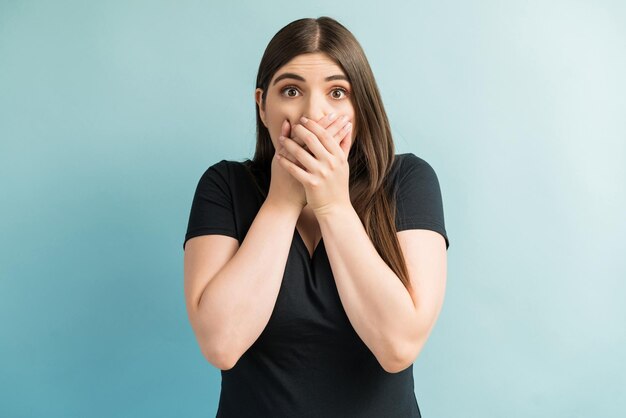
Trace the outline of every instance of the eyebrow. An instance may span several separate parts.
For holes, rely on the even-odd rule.
[[[275,79],[273,85],[274,85],[281,80],[289,78],[294,79],[305,82],[307,81],[301,76],[297,74],[293,73],[283,73]],[[346,76],[339,74],[335,75],[332,75],[324,79],[325,81],[340,80],[344,80],[349,82],[348,78]]]

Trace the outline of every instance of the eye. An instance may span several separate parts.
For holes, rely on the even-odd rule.
[[[348,91],[346,89],[339,87],[336,88],[331,91],[334,92],[339,92],[343,93],[343,96],[338,97],[334,96],[334,98],[339,99],[343,98],[343,97],[348,95]]]
[[[334,87],[331,92],[331,96],[336,100],[340,100],[344,98],[350,94],[347,89],[340,87]],[[296,97],[299,92],[298,87],[291,85],[286,86],[280,90],[282,95],[289,97]],[[339,91],[339,95],[335,94]]]
[[[285,92],[290,91],[298,91],[297,87],[293,86],[287,86],[281,89],[281,93],[282,95],[286,95],[288,97],[296,97],[295,95],[289,94],[285,94]]]

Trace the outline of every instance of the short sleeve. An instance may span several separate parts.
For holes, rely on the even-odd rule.
[[[429,163],[411,153],[403,154],[403,158],[400,164],[398,176],[396,212],[396,225],[397,231],[412,229],[428,229],[439,233],[444,237],[447,250],[449,246],[449,241],[445,227],[442,197],[439,183],[436,173]]]
[[[223,160],[208,168],[201,177],[197,185],[193,199],[186,233],[183,245],[183,249],[190,238],[203,235],[214,234],[226,235],[234,238],[238,238],[233,206],[233,201],[229,181],[229,175],[227,161]]]

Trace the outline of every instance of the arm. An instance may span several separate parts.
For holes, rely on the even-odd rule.
[[[200,265],[203,261],[200,253],[193,255],[190,246],[193,239],[188,241],[185,256],[185,280],[189,287],[202,281],[206,284],[196,286],[196,291],[189,290],[188,303],[188,311],[191,323],[203,353],[210,362],[221,369],[231,369],[239,358],[257,339],[267,324],[273,310],[281,284],[292,239],[299,212],[292,207],[275,205],[266,200],[259,211],[240,247],[228,262],[211,278],[201,277],[201,268],[191,268],[193,264]]]
[[[385,370],[392,373],[404,370],[414,361],[426,341],[441,308],[445,286],[446,266],[446,250],[444,238],[434,231],[420,230],[398,231],[398,236],[414,291],[411,295],[397,276],[378,254],[353,207],[342,206],[333,212],[317,216],[340,298],[348,317],[356,332],[370,349]]]

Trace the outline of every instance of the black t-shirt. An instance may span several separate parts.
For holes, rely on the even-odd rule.
[[[222,380],[217,418],[269,417],[384,418],[421,416],[414,392],[413,365],[398,373],[387,373],[352,327],[342,306],[322,238],[311,257],[300,235],[294,225],[294,234],[276,304],[266,327],[259,337],[230,370],[221,370]],[[262,190],[268,191],[269,179],[267,173],[246,167],[246,162],[222,160],[207,169],[200,179],[193,199],[187,231],[183,245],[192,237],[209,234],[229,235],[242,243],[265,198]],[[427,162],[411,153],[397,155],[388,177],[397,196],[396,230],[427,229],[441,233],[448,249],[449,243],[445,228],[441,191],[435,171]]]

